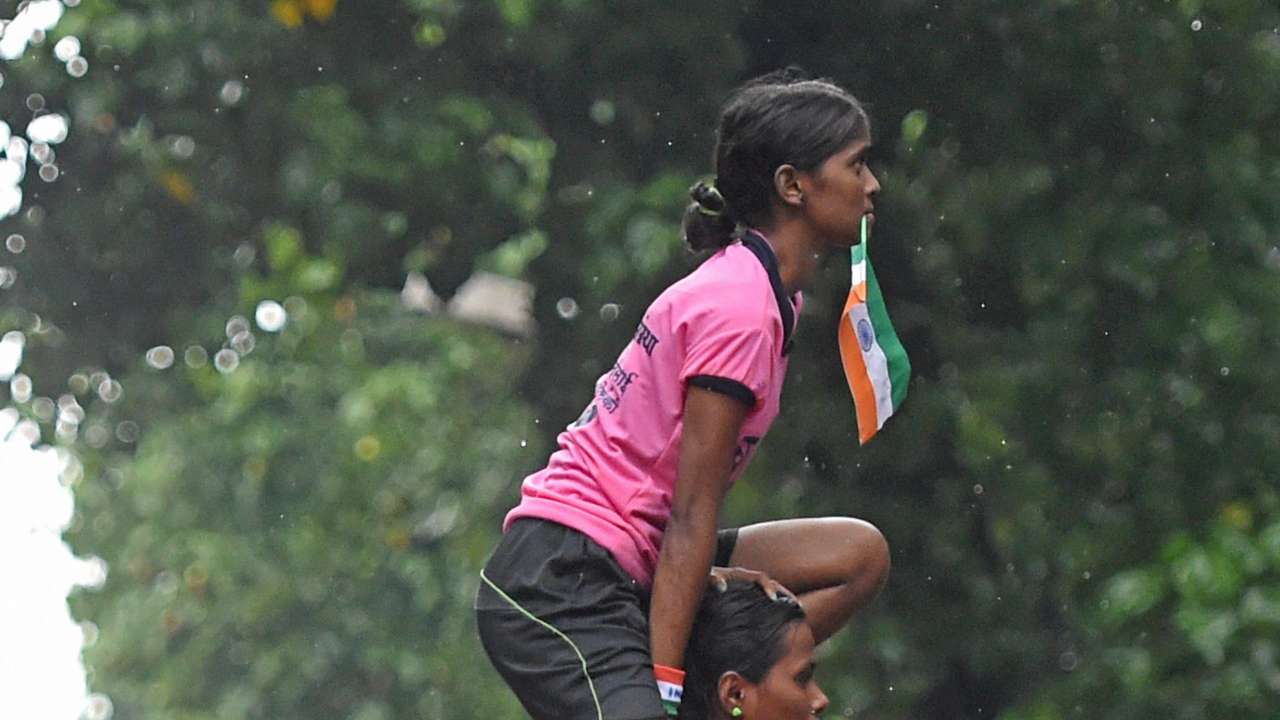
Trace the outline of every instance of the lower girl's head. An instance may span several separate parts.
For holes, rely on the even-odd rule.
[[[713,185],[696,184],[690,193],[694,201],[686,210],[683,226],[686,241],[694,251],[728,245],[738,223],[758,227],[768,224],[773,218],[775,207],[786,202],[779,183],[778,169],[787,166],[799,172],[815,172],[827,160],[859,139],[869,139],[870,129],[867,113],[857,99],[829,79],[808,79],[799,69],[789,68],[753,79],[732,93],[721,111],[713,162],[717,174]]]
[[[820,714],[829,701],[814,681],[814,638],[799,605],[785,595],[771,601],[757,584],[732,580],[724,591],[708,590],[701,604],[686,654],[684,692],[679,715],[680,720],[718,720],[729,717],[744,720],[799,720]]]

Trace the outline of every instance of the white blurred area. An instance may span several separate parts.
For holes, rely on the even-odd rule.
[[[0,720],[107,720],[113,712],[107,696],[89,693],[80,651],[97,640],[98,628],[90,622],[77,623],[72,617],[66,598],[76,587],[95,588],[105,583],[107,567],[100,558],[77,559],[61,536],[73,520],[74,500],[71,487],[84,471],[74,454],[42,443],[40,426],[11,407],[0,407]],[[30,159],[39,164],[40,179],[50,183],[59,176],[51,147],[68,138],[68,117],[43,109],[43,97],[33,93],[26,104],[34,113],[23,138],[8,122],[0,119],[0,219],[16,214],[22,206],[22,185]],[[80,0],[30,0],[6,7],[0,21],[0,62],[20,60],[31,46],[41,44],[69,7],[79,6]],[[9,331],[0,338],[0,381],[8,385],[10,400],[20,404],[32,400],[32,380],[19,372],[25,342],[21,332]],[[73,77],[82,77],[88,69],[77,38],[64,37],[53,51]],[[17,276],[12,268],[0,267],[0,291],[10,287]],[[7,251],[17,254],[25,249],[25,239],[14,233],[6,242]],[[69,418],[81,419],[74,401],[59,409]]]
[[[80,650],[97,638],[97,628],[91,623],[77,623],[71,616],[66,597],[77,587],[99,587],[106,579],[106,565],[100,558],[77,559],[60,536],[72,520],[74,501],[70,485],[82,472],[78,461],[69,452],[39,445],[39,428],[11,407],[0,409],[0,718],[31,720],[104,720],[111,715],[110,701],[103,695],[89,696]]]

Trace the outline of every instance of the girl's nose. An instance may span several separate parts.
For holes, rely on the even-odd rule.
[[[815,716],[821,715],[829,705],[829,699],[821,689],[815,686],[816,696],[811,704],[811,714]]]

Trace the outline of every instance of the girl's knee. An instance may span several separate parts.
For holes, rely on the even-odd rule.
[[[867,521],[855,518],[840,518],[846,540],[847,553],[845,559],[848,581],[853,584],[861,586],[872,586],[878,590],[887,580],[891,565],[890,549],[887,540],[877,527]]]

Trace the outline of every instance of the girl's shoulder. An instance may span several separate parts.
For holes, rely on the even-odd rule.
[[[717,325],[732,325],[770,329],[779,321],[774,294],[768,274],[751,252],[735,243],[719,251],[688,275],[667,288],[653,304],[653,308],[689,323],[711,323]]]
[[[671,287],[682,292],[722,292],[759,294],[767,296],[771,289],[768,273],[753,254],[739,243],[734,243],[718,251],[687,275]]]

